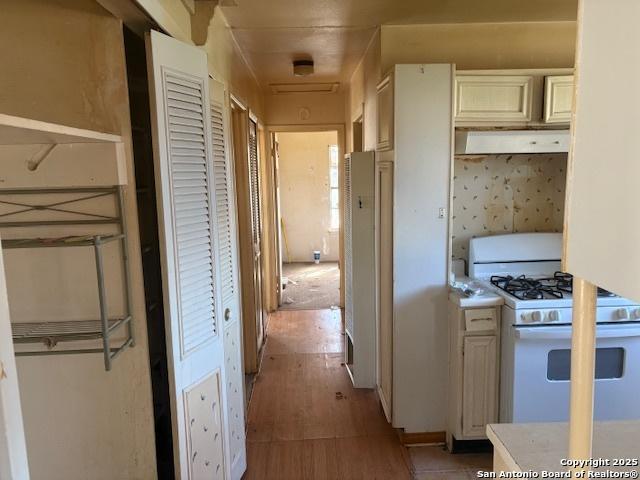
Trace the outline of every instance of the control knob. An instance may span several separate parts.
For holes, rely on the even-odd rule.
[[[553,310],[549,312],[548,318],[550,322],[558,322],[560,319],[560,312],[556,310]]]
[[[629,311],[625,308],[620,308],[616,310],[615,315],[616,319],[619,320],[628,320],[629,318]]]
[[[538,311],[534,311],[531,315],[532,321],[537,323],[542,322],[543,318],[542,312]]]
[[[633,319],[638,320],[640,320],[640,308],[638,308],[633,311]]]

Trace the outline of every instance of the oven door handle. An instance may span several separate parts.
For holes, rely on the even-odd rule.
[[[571,339],[572,333],[572,327],[523,327],[515,329],[515,337],[518,339],[543,339],[554,340]],[[636,326],[598,326],[596,332],[596,339],[603,338],[617,338],[640,337],[640,328]]]

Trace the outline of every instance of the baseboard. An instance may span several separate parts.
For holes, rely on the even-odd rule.
[[[446,431],[430,432],[422,432],[408,433],[400,431],[399,434],[400,440],[403,445],[430,444],[434,444],[445,443],[446,437]]]

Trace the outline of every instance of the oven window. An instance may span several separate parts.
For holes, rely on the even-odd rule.
[[[624,359],[624,348],[597,348],[596,353],[595,379],[614,379],[623,377]],[[553,381],[570,381],[571,357],[571,349],[562,349],[560,350],[553,350],[548,353],[547,372],[547,379]]]

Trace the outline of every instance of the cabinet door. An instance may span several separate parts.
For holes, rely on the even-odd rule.
[[[532,102],[532,92],[533,76],[498,75],[458,75],[455,82],[456,86],[455,93],[455,122],[527,122],[531,120]]]
[[[376,248],[378,314],[378,324],[377,328],[378,336],[378,353],[377,384],[380,397],[387,419],[391,422],[392,410],[393,366],[393,216],[393,162],[384,162],[377,165],[376,182],[376,227],[377,233]]]
[[[377,134],[377,150],[393,150],[394,111],[393,88],[393,76],[389,75],[378,85],[377,90],[378,117],[377,121],[378,125]]]
[[[464,437],[484,437],[486,424],[496,421],[497,373],[497,342],[495,336],[469,336],[464,338],[463,361],[463,391],[462,432]]]
[[[545,79],[545,90],[544,119],[546,123],[570,123],[573,103],[574,79],[574,75],[565,75],[563,76],[547,76]]]

